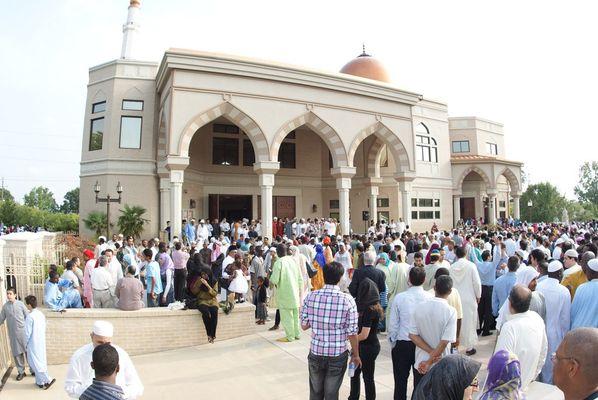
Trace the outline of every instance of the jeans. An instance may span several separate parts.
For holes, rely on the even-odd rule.
[[[394,380],[395,384],[394,389],[394,400],[407,400],[407,384],[410,372],[412,368],[415,376],[416,371],[414,367],[415,359],[415,346],[413,342],[400,340],[395,343],[395,345],[391,352],[392,359]]]
[[[348,356],[349,352],[346,351],[339,355],[332,357],[315,355],[310,352],[308,356],[309,379],[310,387],[310,400],[338,400],[339,392],[347,366]]]
[[[174,296],[177,301],[183,301],[185,296],[185,288],[186,284],[187,272],[186,267],[181,269],[174,269]]]
[[[366,400],[374,400],[376,397],[376,391],[374,377],[376,359],[380,351],[380,343],[374,344],[359,344],[359,350],[362,366],[356,369],[354,375],[351,379],[351,389],[349,397],[349,400],[358,400],[360,396],[360,376],[363,372],[363,377],[365,389]]]
[[[151,299],[153,298],[149,295],[151,294],[147,294],[147,307],[149,308],[154,307],[158,307],[159,299],[161,295],[161,294],[156,295],[156,299]]]
[[[489,332],[492,329],[494,329],[494,319],[492,315],[492,298],[493,286],[482,285],[481,297],[478,306],[478,313],[480,328],[485,333]]]
[[[203,321],[205,326],[207,336],[214,338],[216,337],[216,332],[218,320],[218,311],[219,311],[217,306],[208,306],[203,304],[198,306],[198,310],[201,312]]]

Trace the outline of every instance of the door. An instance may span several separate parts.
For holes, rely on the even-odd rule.
[[[242,219],[244,218],[251,219],[252,215],[252,195],[233,195],[219,194],[221,195],[216,195],[218,200],[217,202],[218,216],[221,221],[225,217],[229,222]]]
[[[273,216],[277,216],[279,218],[289,218],[291,219],[295,217],[295,196],[274,196],[273,200],[274,204]]]
[[[461,218],[465,220],[470,219],[476,218],[475,213],[475,198],[471,197],[467,197],[469,198],[461,198],[460,201],[460,212]]]
[[[213,219],[219,218],[219,195],[217,194],[209,194],[209,216],[210,220],[215,220]]]

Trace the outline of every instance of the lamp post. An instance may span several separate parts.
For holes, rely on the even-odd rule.
[[[533,204],[532,200],[529,200],[527,204],[529,212],[529,221],[527,222],[531,222],[531,209],[533,206]]]
[[[106,240],[110,240],[110,203],[121,203],[123,188],[120,182],[117,183],[116,190],[118,194],[118,198],[112,198],[109,193],[103,198],[99,197],[99,193],[102,188],[97,180],[94,186],[95,198],[96,204],[100,202],[105,202],[107,207],[107,223]]]

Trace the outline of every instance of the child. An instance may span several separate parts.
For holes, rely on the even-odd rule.
[[[31,369],[35,374],[35,380],[38,387],[46,390],[55,383],[56,379],[52,378],[48,373],[46,357],[46,343],[45,339],[46,331],[46,320],[44,314],[37,309],[37,300],[35,296],[30,295],[25,298],[25,302],[30,313],[27,315],[25,323],[25,330],[27,353],[27,359]]]
[[[258,321],[255,323],[259,325],[264,325],[266,320],[268,317],[267,304],[266,306],[268,296],[267,295],[267,288],[269,284],[268,279],[261,276],[257,278],[257,283],[258,287],[256,292],[257,298],[257,317]]]
[[[115,400],[124,399],[124,393],[121,387],[116,384],[116,376],[119,371],[119,356],[117,350],[108,343],[97,345],[93,351],[91,366],[94,370],[95,376],[91,385],[81,394],[80,399],[85,400],[101,399],[110,400]]]
[[[235,293],[236,303],[244,303],[244,296],[248,291],[249,287],[247,278],[248,274],[246,267],[244,266],[241,258],[236,256],[233,267],[234,271],[231,275],[233,278],[228,288],[229,292]]]

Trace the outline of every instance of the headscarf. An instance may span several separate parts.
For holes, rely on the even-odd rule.
[[[463,355],[459,354],[452,354],[444,357],[425,374],[420,381],[411,400],[462,400],[464,395],[464,391],[469,387],[480,369],[481,363]]]
[[[201,267],[199,273],[199,278],[201,278],[201,275],[205,273],[206,274],[208,278],[206,280],[211,288],[212,287],[213,287],[216,282],[216,281],[213,275],[211,268],[203,267]],[[205,287],[205,285],[201,285],[200,290],[207,291],[209,289]]]
[[[325,245],[330,245],[331,241],[330,237],[328,236],[327,236],[323,238],[322,243]]]
[[[482,400],[516,400],[525,399],[525,395],[521,391],[521,370],[520,363],[516,355],[505,350],[500,350],[493,355],[488,364],[488,374],[485,386],[482,394],[479,399]]]
[[[391,250],[389,254],[389,257],[392,262],[397,262],[397,257],[398,257],[397,253],[393,250]]]
[[[431,259],[432,251],[436,249],[440,249],[440,245],[439,244],[435,242],[430,247],[426,255],[425,260],[425,265],[429,265],[431,263]]]
[[[538,277],[539,273],[536,269],[530,266],[526,266],[522,265],[516,273],[516,284],[520,284],[528,288],[530,282],[534,279]]]
[[[358,312],[364,312],[368,307],[377,303],[380,301],[380,295],[376,284],[369,278],[366,278],[360,282],[358,289],[358,293],[356,301]]]
[[[323,246],[319,244],[318,243],[315,247],[316,254],[314,259],[319,265],[319,266],[323,268],[323,267],[326,263],[324,254],[323,253]]]
[[[378,259],[377,264],[381,264],[387,266],[389,266],[390,262],[390,260],[389,256],[385,253],[381,253],[378,255]]]
[[[211,262],[215,262],[218,257],[221,253],[221,244],[218,240],[213,243],[213,247],[211,255]]]

